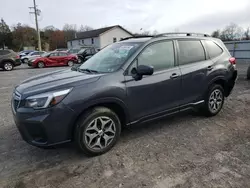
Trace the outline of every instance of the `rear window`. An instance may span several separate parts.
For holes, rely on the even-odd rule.
[[[223,51],[217,44],[212,41],[206,40],[205,43],[206,49],[208,52],[209,57],[212,58],[216,57],[223,53]]]
[[[183,40],[178,41],[180,53],[179,51],[179,65],[184,65],[196,62],[203,61],[205,60],[205,52],[203,47],[200,41],[198,40],[191,41],[191,40]]]
[[[0,55],[6,55],[10,53],[10,51],[6,50],[0,50]]]

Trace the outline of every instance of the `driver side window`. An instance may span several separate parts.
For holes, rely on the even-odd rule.
[[[132,65],[129,69],[129,74],[131,74],[131,70],[134,68],[135,68],[140,65],[144,65],[153,66],[154,68],[154,72],[155,72],[171,68],[175,66],[174,48],[173,43],[172,41],[165,41],[163,42],[155,43],[146,47],[143,51],[136,59]]]

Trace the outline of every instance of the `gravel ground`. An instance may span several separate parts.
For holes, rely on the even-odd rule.
[[[205,118],[192,113],[184,114],[151,123],[129,127],[124,130],[118,144],[110,151],[104,155],[92,158],[88,158],[82,154],[75,151],[71,143],[51,150],[44,150],[26,144],[21,138],[14,124],[11,112],[10,101],[13,87],[22,80],[37,74],[60,68],[30,69],[21,66],[10,72],[0,72],[0,187],[33,188],[39,187],[48,188],[62,187],[67,188],[89,187],[93,188],[100,187],[104,188],[119,187],[133,188],[144,187],[164,188],[173,187],[184,188],[193,187],[197,188],[206,187],[249,187],[250,183],[250,82],[244,79],[246,67],[243,63],[240,67],[240,76],[232,94],[225,102],[222,112],[213,118]]]

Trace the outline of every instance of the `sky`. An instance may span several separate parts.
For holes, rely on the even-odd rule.
[[[245,28],[250,26],[250,0],[161,0],[36,0],[38,7],[42,12],[39,18],[39,24],[40,28],[53,25],[61,30],[64,24],[75,24],[79,27],[82,25],[88,25],[94,28],[98,28],[106,26],[117,25],[121,25],[132,32],[153,31],[163,32],[180,31],[210,33],[216,29],[220,29],[233,22]],[[29,14],[29,7],[33,6],[33,0],[0,0],[0,18],[4,19],[9,26],[19,22],[25,24],[35,27],[34,16]]]

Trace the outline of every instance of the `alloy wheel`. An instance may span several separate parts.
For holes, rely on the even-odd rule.
[[[4,64],[4,69],[8,71],[10,71],[14,68],[13,67],[12,63],[7,62],[7,63]]]
[[[221,109],[223,101],[223,94],[221,90],[217,89],[215,89],[211,94],[209,98],[209,108],[212,113],[215,113]]]
[[[92,120],[89,124],[86,129],[84,133],[84,138],[87,145],[90,149],[97,151],[102,150],[108,147],[111,143],[115,137],[116,131],[116,129],[114,121],[110,118],[106,116],[96,117],[93,121]]]
[[[74,64],[74,62],[72,61],[68,61],[68,66],[72,67]]]

